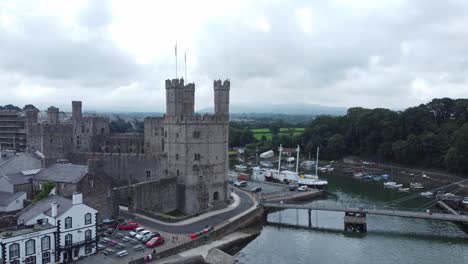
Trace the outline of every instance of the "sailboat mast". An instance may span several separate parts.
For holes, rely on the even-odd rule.
[[[279,154],[278,167],[278,173],[280,172],[281,164],[281,156],[283,148],[282,149],[282,144],[280,144],[280,146],[278,150],[279,150]]]
[[[315,175],[318,176],[318,167],[319,153],[319,147],[317,147],[317,153],[316,162]]]
[[[296,169],[296,173],[298,173],[299,163],[300,148],[299,144],[297,147],[297,154]]]

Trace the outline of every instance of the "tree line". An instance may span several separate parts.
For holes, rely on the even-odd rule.
[[[409,165],[445,169],[455,172],[468,172],[468,99],[457,99],[444,98],[440,99],[434,99],[429,103],[409,108],[403,111],[394,111],[382,108],[372,109],[367,109],[359,107],[349,109],[345,116],[319,116],[306,126],[301,142],[306,151],[314,151],[317,147],[321,148],[322,157],[329,159],[338,159],[346,155],[355,155],[367,157],[372,157],[386,161],[396,162]]]

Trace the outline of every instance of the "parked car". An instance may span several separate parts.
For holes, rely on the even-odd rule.
[[[248,184],[247,181],[236,181],[234,184],[234,186],[239,187],[247,187]]]
[[[150,240],[146,243],[146,246],[149,248],[156,247],[156,246],[164,244],[164,237],[160,236],[156,237],[155,237]]]
[[[133,231],[132,230],[129,234],[130,237],[134,237],[140,232],[144,231],[145,229],[142,227],[137,227],[139,228],[135,228]]]
[[[296,184],[289,184],[289,189],[290,191],[294,191],[298,189],[300,187]]]
[[[140,242],[143,238],[143,237],[151,233],[152,232],[148,230],[144,230],[135,235],[135,239],[139,240]]]
[[[139,227],[139,224],[137,222],[133,221],[128,221],[128,222],[120,224],[119,223],[119,227],[118,225],[119,230],[134,230],[134,229]]]
[[[144,236],[143,237],[141,240],[141,242],[146,244],[147,242],[155,237],[162,236],[157,232],[153,232]]]
[[[229,179],[228,182],[230,184],[234,184],[236,181],[233,179]]]
[[[106,219],[102,220],[102,223],[107,226],[114,228],[117,227],[117,222],[113,219],[107,218],[109,219]]]
[[[255,187],[250,190],[251,192],[258,193],[262,191],[262,188],[260,187]]]
[[[303,192],[303,191],[307,191],[308,189],[309,188],[305,185],[301,186],[296,190]]]

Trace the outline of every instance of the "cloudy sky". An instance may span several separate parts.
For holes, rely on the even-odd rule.
[[[189,1],[126,1],[0,0],[0,105],[11,103],[22,106],[30,102],[42,109],[54,104],[68,111],[71,100],[83,100],[85,110],[142,111],[165,111],[164,80],[175,77],[174,43],[178,43],[179,77],[183,75],[184,51],[187,52],[187,78],[197,85],[196,109],[212,106],[212,79],[231,78],[231,103],[236,104],[270,103],[275,104],[306,103],[348,107],[353,106],[401,108],[426,102],[435,97],[468,97],[468,1],[404,0],[256,1],[205,0]]]

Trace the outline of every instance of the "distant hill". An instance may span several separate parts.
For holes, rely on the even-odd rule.
[[[301,115],[342,115],[346,114],[347,108],[323,106],[315,104],[307,104],[301,103],[303,104],[230,104],[230,113],[271,113],[278,114]],[[204,108],[196,111],[201,113],[208,112],[213,112],[213,107],[209,108]]]

